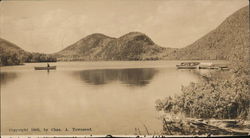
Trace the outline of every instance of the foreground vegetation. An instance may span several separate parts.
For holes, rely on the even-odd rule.
[[[192,83],[186,87],[182,87],[182,94],[174,97],[168,97],[163,100],[157,102],[156,108],[159,110],[163,110],[167,112],[179,113],[180,112],[184,113],[187,117],[206,118],[229,119],[235,118],[239,118],[246,119],[249,111],[250,98],[247,75],[243,75],[233,74],[226,79],[222,79],[215,77],[216,73],[215,73],[210,76],[204,76],[204,78],[201,82],[197,83]]]
[[[250,103],[249,80],[249,60],[248,49],[238,49],[234,55],[230,60],[231,61],[230,72],[215,72],[202,76],[202,79],[197,83],[192,83],[188,86],[182,87],[182,93],[179,95],[168,97],[162,100],[158,100],[156,103],[156,109],[159,111],[164,111],[166,116],[167,113],[169,117],[164,117],[163,122],[164,133],[171,134],[171,130],[175,134],[187,134],[185,133],[197,134],[199,132],[198,134],[203,134],[212,131],[212,129],[207,131],[200,131],[198,126],[195,130],[188,120],[187,122],[187,118],[208,119],[229,119],[250,120],[249,111],[250,113]],[[221,133],[224,134],[232,134],[230,133]],[[194,131],[190,131],[191,127]],[[220,133],[214,133],[217,134],[222,134]]]

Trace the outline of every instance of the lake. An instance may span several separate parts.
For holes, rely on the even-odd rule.
[[[34,134],[38,135],[43,134],[92,134],[96,135],[103,134],[133,134],[137,133],[146,134],[146,127],[150,134],[159,134],[162,129],[162,123],[160,119],[160,113],[155,110],[155,100],[181,93],[181,85],[185,86],[192,82],[197,82],[200,77],[200,71],[192,70],[177,70],[175,66],[182,61],[104,61],[102,62],[64,62],[50,63],[51,66],[56,64],[57,70],[43,71],[34,70],[34,66],[46,66],[46,63],[28,63],[22,66],[15,66],[1,67],[1,129],[3,135],[14,134]],[[9,129],[22,129],[25,128],[30,129],[39,127],[40,131],[35,131],[13,132]],[[86,129],[91,128],[91,131],[72,131],[72,128],[81,128]],[[54,131],[43,132],[44,128]],[[57,129],[61,129],[61,131],[55,131]],[[65,131],[66,127],[69,131]]]

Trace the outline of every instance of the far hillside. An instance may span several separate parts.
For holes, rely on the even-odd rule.
[[[227,60],[234,57],[235,52],[243,51],[247,52],[243,55],[248,55],[249,41],[249,7],[247,6],[237,11],[227,18],[215,29],[206,35],[196,41],[192,44],[184,48],[180,49],[176,51],[170,55],[165,57],[165,59],[185,59],[192,60],[190,59],[207,60]]]

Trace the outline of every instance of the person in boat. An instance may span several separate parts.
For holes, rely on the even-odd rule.
[[[47,66],[49,69],[50,66],[47,62]]]

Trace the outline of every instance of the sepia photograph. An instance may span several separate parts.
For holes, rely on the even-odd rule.
[[[250,56],[249,0],[0,0],[0,58],[1,138],[15,138],[98,137],[152,137],[248,137],[250,133]]]

